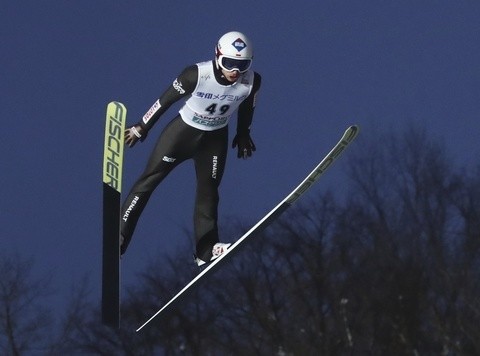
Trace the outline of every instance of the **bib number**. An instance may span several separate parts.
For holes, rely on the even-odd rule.
[[[218,104],[214,103],[210,105],[204,110],[209,113],[212,115],[216,114],[217,109],[217,105]],[[230,106],[231,105],[221,105],[219,109],[220,115],[223,115],[229,110]]]

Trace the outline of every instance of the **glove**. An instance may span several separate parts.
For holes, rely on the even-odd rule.
[[[241,134],[237,132],[237,133],[233,140],[232,144],[232,148],[238,147],[237,157],[240,158],[247,159],[247,158],[252,156],[252,152],[257,150],[254,143],[250,136],[250,131],[249,130],[246,132]]]
[[[127,144],[130,148],[134,146],[138,140],[142,141],[143,142],[147,136],[147,132],[138,124],[137,124],[130,127],[125,130],[124,138],[125,144]]]

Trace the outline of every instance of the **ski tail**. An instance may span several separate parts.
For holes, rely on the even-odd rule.
[[[124,134],[126,123],[126,109],[124,105],[118,102],[110,102],[107,107],[105,130],[103,165],[103,248],[102,271],[102,322],[107,325],[114,327],[119,328],[120,323],[120,212],[124,147]]]

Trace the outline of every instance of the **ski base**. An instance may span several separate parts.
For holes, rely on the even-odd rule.
[[[250,239],[261,232],[267,227],[308,190],[326,171],[332,164],[344,151],[348,146],[357,136],[359,132],[358,126],[354,125],[346,129],[342,137],[327,155],[321,161],[314,169],[290,194],[255,225],[234,243],[230,247],[227,251],[211,263],[203,270],[189,283],[142,325],[135,331],[138,332],[151,322],[158,316],[171,308],[183,298],[199,283],[199,281],[207,275],[212,273],[230,258],[240,251],[240,248],[247,239]]]

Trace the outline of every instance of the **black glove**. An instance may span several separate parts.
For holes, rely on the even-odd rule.
[[[133,147],[139,139],[142,143],[145,139],[147,135],[147,131],[142,128],[139,124],[137,124],[130,127],[125,130],[124,138],[125,144],[126,144],[130,147]]]
[[[250,131],[249,130],[243,133],[237,133],[233,140],[232,144],[232,148],[234,148],[238,145],[238,150],[237,157],[240,158],[247,159],[247,157],[251,157],[253,151],[257,151],[254,143],[250,136]]]

